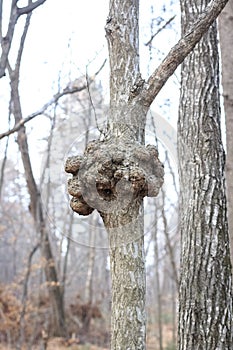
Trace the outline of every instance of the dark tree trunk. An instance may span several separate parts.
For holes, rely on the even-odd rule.
[[[224,168],[225,164],[225,157],[221,139],[220,120],[219,77],[219,70],[217,36],[216,24],[214,23],[182,65],[182,74],[180,103],[178,127],[178,144],[181,199],[181,268],[179,318],[179,350],[191,350],[195,349],[206,350],[229,350],[233,348],[232,307],[232,285],[226,205]],[[204,10],[199,1],[181,0],[182,20],[182,34],[184,35],[199,13]],[[205,1],[202,6],[207,6]]]
[[[34,220],[36,230],[37,230],[40,235],[40,244],[42,256],[44,259],[44,270],[50,298],[52,308],[53,332],[55,336],[65,336],[66,332],[65,325],[65,319],[62,290],[58,279],[55,261],[52,252],[47,229],[46,226],[46,221],[44,217],[40,191],[39,190],[36,184],[32,170],[25,127],[23,126],[18,132],[17,140],[24,168],[27,186],[30,197],[30,211]],[[16,124],[22,119],[22,114],[18,88],[19,84],[19,76],[17,71],[10,71],[11,88],[12,110]]]

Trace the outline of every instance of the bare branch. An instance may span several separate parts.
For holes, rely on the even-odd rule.
[[[15,28],[17,22],[19,17],[24,14],[31,14],[33,10],[43,4],[46,0],[38,0],[35,2],[29,1],[28,5],[26,7],[18,8],[17,5],[17,1],[13,0],[11,6],[11,10],[9,22],[7,32],[5,37],[2,37],[2,6],[3,0],[0,0],[0,35],[1,47],[2,51],[0,59],[0,78],[4,77],[7,64],[8,57],[10,50],[13,37]]]
[[[15,1],[12,1],[10,16],[7,32],[5,37],[1,37],[1,47],[2,51],[0,59],[0,77],[1,79],[5,75],[5,71],[7,64],[9,52],[10,50],[13,37],[15,26],[17,22],[18,17],[17,12],[17,7]],[[1,4],[2,6],[2,1]],[[1,11],[2,13],[2,8]]]
[[[0,197],[1,199],[3,185],[4,181],[4,172],[7,160],[7,155],[9,142],[9,138],[8,137],[6,143],[5,147],[4,154],[2,161],[0,173]]]
[[[36,117],[43,114],[48,108],[50,106],[55,103],[63,96],[67,94],[72,94],[76,92],[82,91],[82,90],[86,89],[86,83],[85,85],[81,87],[77,87],[71,88],[67,87],[61,92],[60,92],[53,96],[54,97],[41,108],[37,111],[31,114],[27,117],[23,119],[22,119],[11,129],[5,132],[0,134],[0,139],[1,139],[17,131],[28,122],[35,118]]]
[[[88,94],[92,109],[93,109],[95,120],[96,126],[97,128],[101,135],[101,131],[98,124],[97,116],[96,111],[92,98],[90,90],[89,78],[87,70],[87,66],[86,69],[86,81]]]
[[[79,92],[87,88],[87,84],[83,84],[85,85],[70,87],[69,85],[60,92],[56,93],[50,101],[49,101],[42,107],[37,111],[31,114],[27,117],[22,119],[17,123],[15,125],[13,128],[5,132],[0,134],[0,140],[7,136],[8,136],[16,132],[28,122],[35,118],[36,117],[43,114],[52,104],[57,103],[59,99],[65,95]],[[106,62],[106,60],[105,60],[98,71],[94,74],[94,76],[89,79],[88,83],[89,85],[94,81],[96,77],[103,68]]]
[[[166,28],[166,26],[170,24],[174,19],[177,16],[175,15],[172,17],[167,21],[165,23],[162,27],[157,30],[155,34],[152,35],[150,40],[146,43],[145,42],[145,46],[147,46],[151,45],[152,42],[156,35],[158,35],[162,30]]]
[[[46,2],[46,0],[37,0],[37,1],[26,6],[27,7],[18,8],[18,16],[20,16],[24,14],[28,14],[32,12],[32,11]]]
[[[20,42],[20,44],[16,61],[16,64],[15,68],[19,74],[20,65],[23,51],[26,38],[28,32],[29,24],[30,26],[30,21],[32,13],[31,12],[27,15],[23,31]]]
[[[206,8],[204,12],[200,15],[198,19],[190,29],[178,42],[170,51],[166,57],[156,70],[153,73],[145,84],[139,97],[143,101],[143,105],[150,106],[153,101],[161,89],[168,79],[174,72],[178,66],[182,63],[185,58],[192,50],[204,34],[208,30],[210,26],[218,16],[228,1],[229,0],[212,0]]]

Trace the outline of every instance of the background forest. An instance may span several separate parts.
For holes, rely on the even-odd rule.
[[[61,349],[65,348],[82,349],[109,348],[110,334],[111,295],[110,265],[108,251],[108,237],[100,216],[95,212],[89,217],[78,216],[70,210],[67,183],[69,177],[64,170],[66,156],[82,154],[88,142],[101,136],[105,130],[109,107],[108,55],[104,29],[108,11],[108,1],[97,2],[87,1],[85,5],[79,1],[70,1],[68,7],[63,0],[58,3],[54,0],[20,1],[12,0],[12,6],[0,0],[0,36],[2,48],[0,71],[0,110],[1,114],[0,151],[0,349]],[[176,129],[180,88],[180,71],[178,67],[152,105],[147,117],[146,141],[156,145],[165,170],[164,184],[158,197],[144,199],[144,219],[146,270],[147,349],[171,350],[176,348],[180,252],[180,238],[178,214],[179,202],[179,189],[176,141]],[[154,67],[160,63],[180,36],[180,7],[178,1],[148,1],[140,5],[140,53],[141,69],[144,76],[149,77]],[[226,35],[222,24],[220,39],[224,41]],[[16,4],[21,9],[20,13],[15,15]],[[224,135],[225,125],[223,120],[222,125]]]

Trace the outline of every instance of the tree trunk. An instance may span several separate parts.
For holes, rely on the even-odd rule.
[[[181,268],[179,318],[179,350],[191,350],[195,349],[204,350],[229,350],[233,348],[232,307],[232,287],[225,191],[224,172],[225,158],[221,139],[220,120],[219,77],[217,35],[216,24],[214,23],[182,65],[181,91],[178,128],[178,146],[181,200]],[[192,24],[199,12],[203,11],[199,1],[181,0],[182,20],[182,35],[186,32]],[[202,6],[206,6],[206,2],[201,2]]]
[[[111,214],[104,218],[105,225],[109,233],[110,245],[111,274],[112,284],[112,325],[111,329],[112,335],[111,349],[145,349],[146,324],[145,311],[145,265],[144,250],[143,219],[139,214],[140,202],[136,206],[132,205],[130,213],[121,211]],[[128,221],[128,215],[132,216],[132,220],[129,224],[125,224],[125,215]],[[118,226],[113,228],[108,226],[117,221]]]
[[[111,350],[120,350],[124,349],[139,350],[145,349],[146,329],[145,304],[145,265],[142,199],[134,198],[131,203],[124,208],[121,201],[116,211],[102,215],[104,222],[109,234],[112,287],[112,324],[111,329],[112,333]],[[124,1],[110,0],[110,10],[105,29],[108,41],[110,65],[110,116],[108,120],[108,137],[115,143],[123,143],[125,149],[128,142],[138,141],[144,144],[144,128],[147,110],[134,101],[133,94],[137,94],[143,84],[139,69],[139,31],[138,23],[139,1]]]
[[[84,296],[85,294],[85,302],[90,304],[91,306],[93,302],[93,279],[95,263],[95,259],[96,251],[95,247],[96,237],[96,233],[94,229],[96,223],[98,226],[97,220],[91,216],[90,220],[89,229],[89,249],[88,256],[87,271]]]
[[[23,126],[18,132],[17,140],[23,163],[27,186],[30,197],[30,209],[35,225],[36,229],[40,235],[40,241],[42,256],[44,259],[44,267],[45,275],[52,307],[53,327],[54,327],[53,331],[54,335],[63,336],[66,334],[65,325],[65,318],[63,302],[63,296],[57,274],[55,262],[53,257],[48,234],[46,227],[46,221],[44,217],[40,193],[38,189],[33,175],[30,158],[25,127]],[[22,113],[18,89],[19,83],[19,76],[17,71],[10,71],[11,89],[12,110],[16,123],[22,120]]]
[[[229,51],[233,46],[233,0],[229,0],[228,4],[224,9],[219,18],[220,45],[221,51],[222,73],[223,94],[224,100],[225,117],[226,125],[226,141],[227,145],[226,166],[227,197],[228,209],[228,218],[229,230],[231,253],[231,261],[233,265],[233,140],[232,136],[233,128],[233,74],[232,76],[233,68],[233,59],[232,55]]]
[[[74,176],[68,180],[68,192],[73,197],[70,204],[73,210],[81,215],[90,215],[96,208],[102,217],[109,235],[112,282],[112,335],[111,350],[120,350],[124,349],[137,350],[145,349],[145,267],[143,233],[142,200],[144,196],[156,197],[163,182],[164,171],[158,157],[158,153],[155,147],[150,145],[144,148],[144,130],[147,112],[152,102],[167,80],[193,48],[224,6],[227,0],[217,0],[212,2],[192,27],[187,35],[182,37],[176,45],[170,51],[165,59],[146,82],[141,77],[139,67],[138,18],[139,6],[139,0],[110,0],[110,9],[105,29],[108,42],[110,66],[110,109],[106,132],[103,138],[91,142],[87,146],[83,156],[69,157],[66,162],[65,170]],[[226,278],[226,288],[229,293],[229,282]],[[225,265],[226,276],[229,266]]]
[[[159,251],[158,236],[157,231],[158,233],[157,210],[155,214],[156,218],[154,226],[154,254],[155,274],[155,278],[156,292],[157,296],[156,298],[157,314],[158,330],[159,346],[159,350],[163,350],[163,337],[162,316],[162,307],[161,288],[160,284],[159,265]]]
[[[140,93],[144,83],[141,77],[139,69],[139,43],[138,22],[139,0],[111,0],[109,16],[105,27],[109,46],[110,72],[110,108],[107,131],[104,140],[94,141],[88,144],[84,153],[84,157],[69,157],[66,164],[66,171],[75,175],[68,183],[68,191],[74,197],[71,201],[72,209],[82,215],[89,215],[95,208],[99,211],[109,235],[112,285],[112,316],[111,327],[112,331],[111,350],[120,350],[124,349],[139,350],[145,350],[146,325],[145,308],[145,267],[144,246],[143,215],[142,202],[145,195],[156,196],[163,182],[163,168],[158,159],[158,153],[154,146],[144,146],[144,130],[147,112],[149,107],[146,103],[142,103]]]

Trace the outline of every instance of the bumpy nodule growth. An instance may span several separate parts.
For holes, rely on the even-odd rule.
[[[164,175],[164,169],[162,164],[158,158],[158,152],[155,146],[149,145],[145,147],[136,142],[126,143],[96,140],[90,142],[87,146],[83,156],[74,156],[67,159],[65,166],[65,172],[73,174],[72,178],[68,180],[68,191],[72,198],[70,204],[72,209],[80,215],[90,215],[95,208],[102,214],[111,212],[125,208],[131,204],[137,198],[141,199],[146,196],[151,197],[156,197],[163,183]]]

